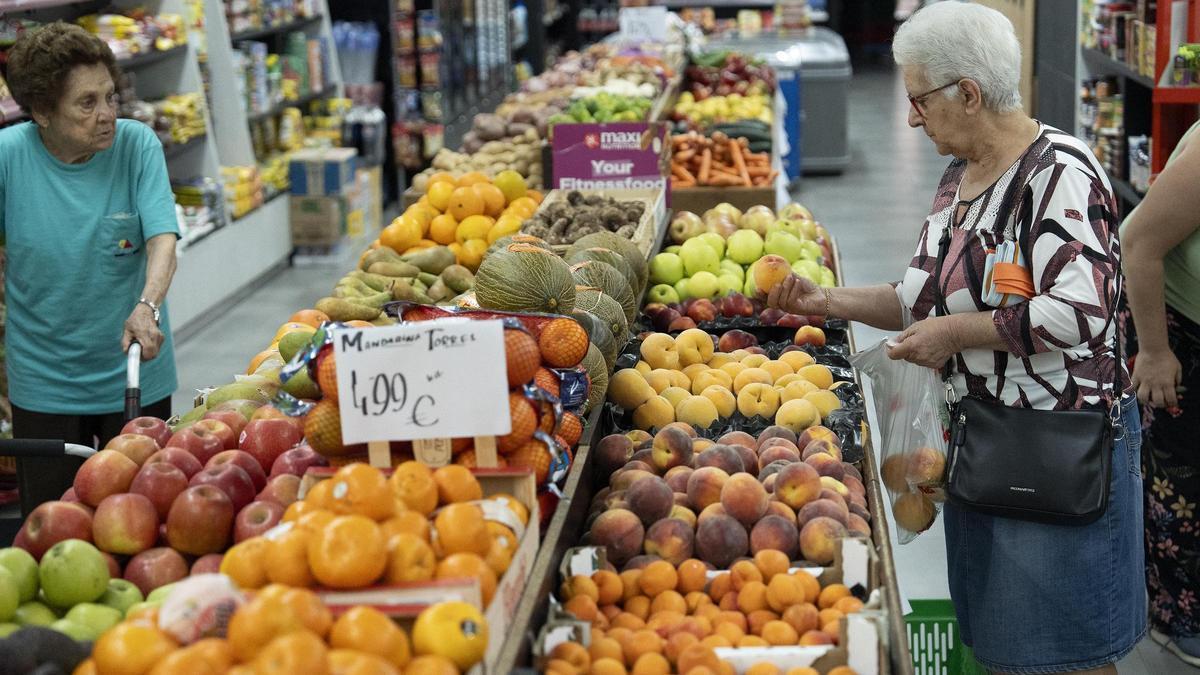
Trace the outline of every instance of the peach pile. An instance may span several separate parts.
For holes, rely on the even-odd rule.
[[[770,426],[756,439],[743,432],[730,432],[715,442],[697,437],[689,425],[671,422],[652,437],[642,430],[606,436],[594,447],[601,476],[611,474],[610,484],[596,493],[591,506],[589,543],[606,547],[609,562],[630,570],[660,559],[676,565],[689,558],[696,558],[723,570],[743,557],[771,549],[782,553],[789,561],[802,559],[819,566],[831,563],[837,541],[851,533],[870,537],[870,519],[862,476],[854,465],[842,461],[839,440],[830,429],[814,425],[798,435],[785,426]]]
[[[920,447],[908,452],[890,455],[881,465],[881,476],[885,486],[893,498],[893,513],[898,527],[913,533],[923,532],[933,523],[937,513],[936,501],[941,499],[941,485],[946,468],[946,455],[939,449],[928,447]]]
[[[757,345],[743,346],[739,339],[750,334],[734,330],[715,345],[713,336],[699,329],[688,329],[674,337],[665,333],[650,333],[640,345],[641,360],[634,367],[618,370],[609,381],[608,400],[625,410],[632,411],[634,427],[645,430],[660,429],[675,421],[703,429],[738,412],[747,417],[762,417],[799,434],[810,427],[820,425],[842,402],[832,390],[837,385],[829,368],[816,363],[812,356],[797,347],[772,361]],[[819,328],[807,326],[800,329],[819,332]]]
[[[779,551],[766,550],[709,579],[708,567],[698,559],[687,559],[677,565],[661,560],[619,574],[610,570],[600,570],[589,576],[573,576],[562,583],[561,594],[567,611],[591,625],[591,643],[586,647],[575,642],[557,646],[549,655],[546,673],[632,673],[637,674],[696,673],[734,673],[732,667],[718,658],[716,648],[836,645],[840,638],[840,621],[847,615],[860,611],[864,604],[842,584],[828,584],[823,589],[817,579],[803,570],[789,570],[789,559]],[[753,665],[749,673],[784,673],[767,662]],[[843,667],[830,670],[828,675],[846,675],[853,672]],[[787,673],[811,675],[818,671],[810,669],[793,669]]]

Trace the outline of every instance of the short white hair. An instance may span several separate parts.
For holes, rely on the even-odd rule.
[[[893,55],[898,66],[919,68],[931,86],[945,84],[957,78],[974,80],[980,88],[985,107],[999,113],[1012,112],[1021,108],[1020,83],[1021,50],[1010,21],[998,11],[974,3],[945,1],[930,5],[913,14],[896,32],[893,42]],[[957,88],[949,89],[944,94],[951,99],[957,95]]]

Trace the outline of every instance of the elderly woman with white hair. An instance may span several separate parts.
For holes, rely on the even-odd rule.
[[[1139,415],[1124,366],[1113,350],[1120,271],[1116,208],[1109,181],[1084,142],[1024,115],[1018,90],[1021,53],[1010,22],[996,11],[974,4],[942,1],[917,12],[897,32],[892,49],[908,92],[908,124],[925,132],[941,154],[954,157],[939,183],[909,268],[899,283],[872,287],[821,289],[793,275],[771,290],[768,304],[801,314],[826,314],[900,332],[888,355],[942,371],[956,398],[981,400],[999,410],[1069,411],[1104,410],[1113,422],[1110,453],[1094,453],[1110,460],[1106,504],[1089,524],[1050,523],[978,508],[952,494],[944,506],[949,586],[963,640],[990,671],[1004,673],[1117,672],[1113,664],[1130,651],[1147,630],[1143,569]],[[1027,470],[1072,477],[1081,467],[1053,464],[1053,448],[1038,444],[1036,425],[1006,429],[1007,442],[1033,447],[1041,465]],[[1039,419],[1058,420],[1051,412],[1038,412]],[[1101,495],[1103,478],[1089,483]]]

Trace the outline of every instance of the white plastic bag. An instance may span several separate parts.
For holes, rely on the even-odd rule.
[[[881,432],[880,473],[891,502],[901,544],[906,544],[932,525],[940,511],[940,503],[945,500],[944,485],[948,431],[948,424],[942,384],[936,370],[888,357],[886,340],[871,348],[851,355],[848,360],[871,380],[872,395]]]

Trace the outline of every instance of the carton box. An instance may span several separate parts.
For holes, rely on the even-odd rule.
[[[723,202],[729,203],[743,211],[755,205],[765,205],[775,210],[777,206],[777,194],[775,185],[746,188],[742,187],[715,187],[699,186],[680,189],[675,187],[670,194],[672,208],[674,212],[687,211],[700,215]]]
[[[359,189],[362,193],[362,202],[364,209],[363,219],[365,232],[374,232],[382,228],[383,196],[382,167],[377,166],[366,168],[359,168],[356,174],[356,180]]]
[[[357,158],[357,150],[353,148],[321,148],[299,150],[291,155],[288,174],[291,194],[306,196],[325,196],[340,195],[346,187],[354,181]]]
[[[290,227],[293,246],[332,246],[347,235],[354,237],[362,235],[364,214],[358,190],[346,190],[347,194],[336,196],[289,196]]]

